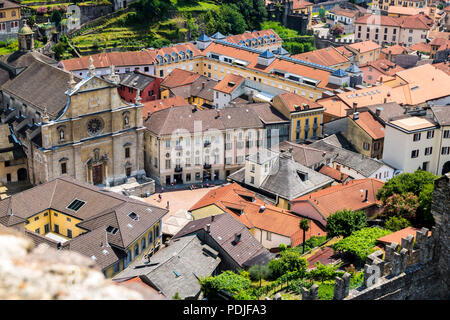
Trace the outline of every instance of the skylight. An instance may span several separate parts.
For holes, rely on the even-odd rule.
[[[78,199],[74,199],[67,207],[67,208],[74,211],[78,211],[85,203],[86,202]]]
[[[128,215],[131,219],[132,219],[136,221],[140,220],[139,219],[139,217],[136,213],[132,212]]]

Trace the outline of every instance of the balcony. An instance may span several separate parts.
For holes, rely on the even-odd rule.
[[[182,167],[180,166],[175,166],[174,171],[178,173],[181,172],[182,172]]]
[[[211,169],[211,164],[207,163],[205,163],[203,167],[203,168],[207,170],[210,169]]]

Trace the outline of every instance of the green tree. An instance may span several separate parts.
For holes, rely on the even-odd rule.
[[[412,192],[418,197],[423,189],[427,187],[427,185],[434,185],[434,181],[437,177],[431,173],[422,170],[418,170],[413,173],[403,173],[396,176],[387,181],[379,190],[377,194],[377,198],[385,203],[386,199],[394,194],[403,194],[408,192]]]
[[[296,271],[302,274],[306,272],[307,262],[305,258],[301,257],[301,253],[296,250],[292,249],[288,249],[280,253],[280,258],[273,259],[269,262],[268,266],[271,270],[272,274],[271,274],[273,278],[277,278],[287,273]]]
[[[135,9],[136,13],[134,19],[139,23],[149,24],[156,21],[160,21],[166,19],[169,15],[170,10],[174,10],[175,8],[171,1],[161,0],[139,0],[129,5],[130,7]]]
[[[416,216],[417,209],[419,206],[419,202],[418,197],[411,192],[409,192],[402,194],[394,194],[385,200],[385,204],[383,210],[383,215],[387,217],[391,217],[396,216],[404,218],[410,221],[414,220]]]
[[[352,211],[345,209],[341,211],[338,211],[331,215],[327,219],[327,227],[326,225],[327,233],[327,237],[331,238],[335,236],[342,236],[346,237],[350,236],[353,232],[361,229],[367,226],[367,219],[363,211]]]
[[[431,214],[431,204],[434,187],[434,180],[438,177],[433,174],[422,170],[417,170],[413,173],[402,173],[392,178],[384,184],[382,188],[380,188],[377,194],[377,199],[381,200],[385,206],[386,200],[394,194],[405,194],[410,192],[419,198],[419,205],[416,210],[415,219],[411,220],[413,226],[422,227],[420,226],[432,227],[434,224],[434,220]]]
[[[62,19],[61,13],[58,10],[54,9],[50,19],[51,22],[55,23],[55,24],[57,28],[60,24]]]
[[[325,10],[322,5],[319,10],[319,16],[322,22],[325,22]]]
[[[409,227],[407,226],[411,226],[411,223],[406,219],[402,217],[394,216],[390,218],[385,222],[385,228],[389,230],[394,232]]]
[[[259,280],[259,287],[261,287],[262,279],[267,279],[271,274],[271,269],[266,265],[253,265],[249,270],[250,278],[253,280]]]
[[[279,252],[282,252],[286,250],[287,249],[287,245],[283,243],[282,242],[279,246]]]
[[[307,219],[302,219],[299,224],[300,229],[303,230],[303,240],[302,245],[303,243],[303,249],[302,254],[306,253],[305,252],[306,238],[306,231],[308,231],[310,227],[309,226],[309,220]]]
[[[181,300],[181,297],[180,297],[178,292],[176,292],[172,298],[174,300]]]

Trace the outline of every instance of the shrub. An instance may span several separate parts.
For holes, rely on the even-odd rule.
[[[404,229],[405,228],[412,225],[410,223],[406,218],[394,216],[390,218],[385,222],[385,228],[393,232]]]
[[[198,279],[201,286],[201,289],[205,296],[212,296],[216,294],[221,291],[224,291],[232,295],[238,294],[240,292],[251,287],[251,281],[247,278],[228,270],[223,272],[219,275],[214,277],[209,277]]]
[[[323,265],[320,261],[316,263],[316,268],[311,270],[307,273],[307,277],[314,280],[323,282],[327,280],[333,280],[337,277],[342,275],[345,273],[342,271],[337,271],[338,267],[338,265],[332,266],[334,265]]]
[[[280,258],[269,261],[268,267],[270,268],[273,278],[277,278],[289,272],[296,272],[305,273],[307,265],[306,259],[301,257],[301,253],[296,250],[288,249],[280,253]]]
[[[372,248],[375,246],[377,238],[384,236],[391,233],[391,231],[386,229],[378,228],[365,228],[358,231],[353,232],[351,236],[343,239],[333,245],[333,249],[337,251],[350,253],[364,261],[369,254],[373,252]]]

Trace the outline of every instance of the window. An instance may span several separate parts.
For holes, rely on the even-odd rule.
[[[118,273],[120,270],[120,262],[118,262],[114,264],[114,273]],[[146,68],[148,68],[147,66]]]
[[[151,245],[149,244],[153,243],[153,232],[151,229],[148,235],[148,244]]]
[[[39,220],[39,217],[35,217],[34,219],[35,221]]]
[[[166,159],[165,161],[165,165],[166,169],[170,169],[171,165],[170,161],[171,163],[170,159]]]
[[[266,232],[266,239],[267,241],[271,241],[271,232],[267,231]]]
[[[379,150],[379,146],[380,144],[381,143],[378,142],[374,143],[374,149],[375,151]]]
[[[141,247],[143,251],[146,247],[146,238],[144,238],[146,237],[142,238],[141,243]]]
[[[432,147],[429,147],[425,148],[425,155],[431,155],[432,153]]]
[[[62,163],[61,164],[61,174],[66,174],[67,172],[67,164],[68,163],[64,162]]]
[[[363,149],[367,151],[368,150],[370,150],[370,144],[366,142],[363,142]]]
[[[131,148],[127,147],[125,149],[125,158],[129,158],[130,156],[130,149]]]
[[[134,248],[134,255],[135,259],[138,257],[139,253],[139,244],[136,244]]]
[[[54,231],[55,233],[59,233],[59,225],[55,224],[54,225]]]
[[[253,184],[255,183],[254,177],[252,176],[250,177],[251,179],[250,183]]]
[[[430,139],[434,137],[434,130],[431,130],[427,132],[427,139]]]
[[[450,154],[450,147],[443,147],[441,153],[442,155],[446,155]]]
[[[411,153],[411,158],[417,158],[419,155],[419,150],[413,150]]]
[[[412,42],[412,37],[408,37],[408,42]]]
[[[65,219],[69,222],[71,222],[71,218],[68,217]]]
[[[78,199],[76,199],[72,201],[67,208],[74,211],[78,211],[85,203],[86,202]]]
[[[67,229],[67,236],[68,238],[72,238],[72,231],[69,229]]]
[[[156,225],[155,230],[155,238],[158,238],[160,236],[160,232],[159,225]]]
[[[46,233],[50,232],[50,225],[48,224],[47,223],[44,227],[44,234],[48,234]]]
[[[421,137],[421,133],[415,133],[413,137],[413,141],[419,141]]]
[[[163,77],[164,75],[164,71],[162,70],[160,70],[160,77]]]
[[[443,137],[446,138],[450,138],[450,130],[445,130],[444,133]]]
[[[131,176],[132,168],[130,167],[126,167],[125,169],[125,173],[127,177],[130,177]]]
[[[191,181],[191,174],[189,173],[187,174],[186,175],[186,181],[189,182]]]
[[[165,142],[166,148],[170,148],[170,140],[166,140]]]
[[[35,233],[40,233],[40,228],[37,228],[35,231]]]

